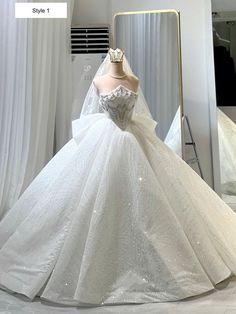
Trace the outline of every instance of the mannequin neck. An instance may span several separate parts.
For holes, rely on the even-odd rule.
[[[110,65],[109,74],[116,76],[120,76],[125,75],[125,73],[123,69],[123,62],[111,62]]]

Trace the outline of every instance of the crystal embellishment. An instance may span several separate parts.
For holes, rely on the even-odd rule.
[[[124,131],[126,129],[132,117],[133,110],[135,105],[135,102],[138,94],[120,85],[117,88],[106,94],[100,94],[100,104],[103,111],[107,116],[109,118],[120,128]]]
[[[124,51],[118,48],[115,49],[115,50],[111,48],[110,48],[108,52],[109,52],[110,60],[112,62],[121,62],[123,61]]]

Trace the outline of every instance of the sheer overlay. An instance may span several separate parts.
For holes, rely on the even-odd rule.
[[[101,95],[95,100],[95,93],[90,89],[80,119],[73,121],[73,137],[55,156],[40,173],[30,185],[0,224],[0,284],[2,288],[23,294],[32,299],[37,295],[46,300],[71,305],[89,305],[160,302],[182,299],[214,289],[215,284],[236,273],[236,215],[190,167],[160,140],[156,136],[153,127],[156,123],[151,118],[139,90],[138,95],[121,85],[108,93]]]

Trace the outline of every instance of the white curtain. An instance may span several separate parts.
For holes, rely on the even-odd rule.
[[[120,48],[124,48],[126,56],[130,62],[133,72],[138,76],[146,99],[153,117],[158,122],[157,133],[160,138],[164,140],[172,122],[180,103],[179,91],[178,64],[178,55],[177,18],[175,13],[148,13],[144,14],[135,14],[119,16],[116,19],[116,45]]]
[[[12,206],[23,191],[42,168],[51,158],[54,152],[60,149],[70,137],[72,94],[70,89],[72,85],[72,77],[69,38],[70,24],[73,6],[73,1],[67,0],[68,6],[68,19],[15,19],[14,12],[15,0],[0,0],[0,29],[1,33],[0,42],[0,123],[0,218],[4,215]],[[56,2],[67,2],[64,0]]]

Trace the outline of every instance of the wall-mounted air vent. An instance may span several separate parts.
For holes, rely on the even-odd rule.
[[[94,26],[73,26],[71,29],[71,55],[83,54],[87,54],[96,53],[94,54],[103,53],[107,53],[110,45],[110,29],[108,25],[103,26]]]

